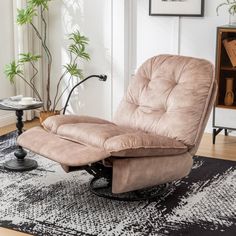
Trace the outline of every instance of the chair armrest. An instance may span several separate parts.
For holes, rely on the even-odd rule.
[[[42,124],[45,130],[52,133],[57,133],[58,128],[62,125],[66,124],[85,123],[86,123],[105,124],[110,123],[109,121],[94,117],[87,116],[69,115],[55,115],[57,116],[52,116],[47,118]]]

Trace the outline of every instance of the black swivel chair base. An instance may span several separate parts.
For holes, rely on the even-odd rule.
[[[97,196],[113,200],[124,201],[139,201],[150,200],[158,198],[160,198],[166,194],[170,186],[168,183],[140,190],[133,191],[125,193],[117,194],[113,194],[112,191],[112,187],[111,180],[103,177],[95,177],[91,180],[90,185],[90,191]]]
[[[172,184],[167,183],[156,186],[143,189],[129,192],[125,193],[117,194],[112,193],[112,168],[110,167],[106,167],[101,163],[103,162],[97,162],[90,165],[83,166],[77,167],[69,167],[69,172],[73,171],[84,170],[94,177],[93,178],[90,183],[89,188],[92,193],[99,197],[102,197],[108,199],[122,201],[138,201],[153,200],[159,198],[166,195],[169,191],[167,191],[171,188]]]

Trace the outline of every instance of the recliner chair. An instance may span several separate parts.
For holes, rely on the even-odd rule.
[[[121,102],[112,122],[93,117],[72,115],[60,115],[48,118],[43,124],[44,128],[36,127],[24,132],[18,139],[18,144],[41,155],[60,163],[65,171],[69,172],[75,169],[84,169],[95,176],[110,178],[112,182],[112,193],[123,193],[169,182],[185,177],[191,171],[194,156],[198,148],[205,127],[216,96],[216,83],[214,77],[214,69],[211,63],[205,60],[181,56],[167,55],[161,55],[149,59],[141,66],[131,81],[126,94]]]

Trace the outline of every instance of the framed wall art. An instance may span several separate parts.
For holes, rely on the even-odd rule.
[[[154,16],[179,16],[200,17],[204,16],[204,0],[149,0],[149,15]]]

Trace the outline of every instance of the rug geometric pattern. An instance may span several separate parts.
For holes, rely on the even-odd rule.
[[[59,164],[29,152],[28,157],[37,160],[39,167],[35,170],[21,173],[5,171],[1,163],[14,157],[13,152],[15,145],[15,133],[11,133],[0,138],[0,226],[10,228],[40,236],[51,236],[108,235],[158,235],[162,236],[169,235],[198,235],[202,236],[221,235],[236,235],[236,162],[199,157],[194,158],[194,167],[188,177],[173,183],[163,196],[151,201],[129,202],[123,202],[105,199],[94,196],[89,190],[90,175],[83,171],[70,173],[64,173]]]

